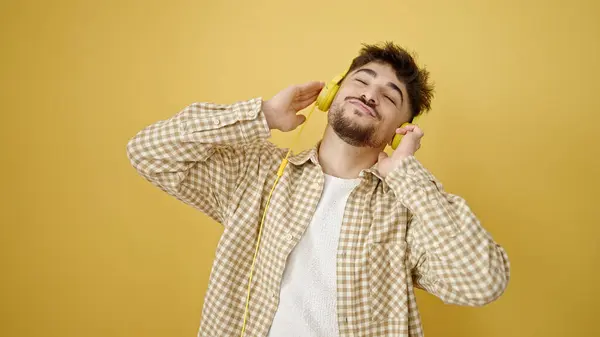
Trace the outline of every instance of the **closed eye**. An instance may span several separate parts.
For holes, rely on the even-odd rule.
[[[357,79],[355,80],[365,85],[368,84],[366,82],[360,79]]]
[[[395,104],[395,101],[391,98],[389,96],[385,95],[384,97],[394,104]]]

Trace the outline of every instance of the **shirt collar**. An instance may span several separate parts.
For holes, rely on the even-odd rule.
[[[313,164],[319,166],[318,155],[318,150],[322,141],[320,140],[310,148],[299,153],[295,155],[291,155],[288,159],[289,163],[290,163],[296,166],[300,166],[304,164],[309,161]],[[358,177],[364,178],[368,176],[372,176],[384,182],[385,180],[380,174],[377,169],[377,163],[369,168],[362,170]]]

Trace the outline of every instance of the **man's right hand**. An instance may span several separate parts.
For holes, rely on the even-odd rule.
[[[262,109],[270,129],[277,129],[285,132],[294,130],[306,120],[305,116],[297,113],[301,110],[307,107],[315,101],[324,85],[323,82],[312,81],[304,84],[291,86],[281,91],[270,99],[263,102]]]

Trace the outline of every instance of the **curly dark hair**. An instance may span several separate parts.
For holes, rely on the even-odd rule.
[[[416,64],[414,55],[405,49],[391,42],[386,42],[381,45],[373,44],[363,44],[358,56],[352,60],[348,73],[371,62],[379,62],[388,64],[395,70],[398,80],[405,84],[409,98],[409,104],[411,115],[411,120],[418,116],[423,112],[431,110],[431,102],[434,95],[434,85],[429,82],[429,72],[423,67],[421,68]]]

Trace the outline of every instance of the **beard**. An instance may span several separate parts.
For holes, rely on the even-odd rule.
[[[376,138],[375,126],[371,125],[363,126],[353,121],[348,117],[344,115],[344,110],[339,104],[331,105],[329,112],[329,123],[336,134],[345,142],[350,145],[357,147],[364,147],[379,148],[385,146],[385,141]]]

